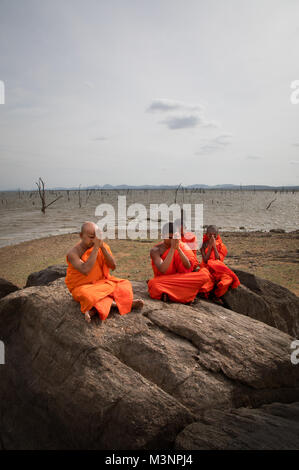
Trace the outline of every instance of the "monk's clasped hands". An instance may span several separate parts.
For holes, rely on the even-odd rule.
[[[103,234],[99,227],[98,226],[95,230],[95,236],[94,243],[97,248],[102,248],[103,244]]]

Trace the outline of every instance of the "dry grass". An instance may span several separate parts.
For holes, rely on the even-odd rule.
[[[243,269],[282,285],[299,295],[299,232],[294,232],[281,234],[265,232],[224,232],[222,237],[228,248],[228,255],[226,261],[230,267]],[[55,264],[65,264],[65,252],[78,241],[78,234],[69,234],[65,235],[53,236],[21,243],[10,247],[0,248],[0,277],[7,279],[21,287],[25,285],[27,277],[30,273]],[[149,253],[150,247],[154,245],[155,241],[143,240],[138,241],[126,240],[110,240],[109,244],[116,258],[117,268],[113,274],[134,280],[148,280],[152,275]]]

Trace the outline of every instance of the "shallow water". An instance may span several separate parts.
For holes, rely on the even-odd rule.
[[[0,192],[0,247],[46,236],[78,232],[82,223],[86,220],[96,221],[100,218],[95,216],[95,210],[98,205],[105,203],[111,204],[115,208],[117,220],[118,195],[126,196],[126,207],[136,202],[146,206],[148,217],[156,220],[159,214],[149,211],[150,204],[173,204],[175,199],[175,190],[95,190],[89,191],[81,190],[80,194],[81,202],[81,209],[79,205],[79,191],[53,191],[46,191],[46,200],[48,204],[57,197],[62,196],[59,200],[46,209],[46,213],[42,214],[38,191]],[[252,231],[257,230],[268,231],[272,229],[282,228],[287,232],[299,229],[299,192],[275,191],[217,190],[185,190],[177,193],[177,204],[203,204],[203,225],[217,224],[221,231],[239,231],[243,230]],[[117,227],[124,227],[129,221],[121,218]],[[110,223],[115,222],[110,218]],[[270,207],[266,209],[272,200]]]

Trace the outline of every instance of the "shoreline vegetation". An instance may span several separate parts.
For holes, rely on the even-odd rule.
[[[228,255],[225,263],[232,269],[236,268],[245,270],[265,279],[270,280],[287,288],[298,296],[299,292],[298,280],[299,276],[299,230],[283,233],[258,231],[226,232],[221,232],[221,236],[228,249]],[[79,233],[71,233],[46,237],[23,242],[15,245],[11,245],[0,248],[0,277],[8,280],[20,287],[25,286],[28,275],[52,265],[61,264],[66,264],[65,256],[67,251],[79,241]],[[132,240],[128,239],[122,240],[107,240],[116,258],[117,267],[113,274],[117,276],[139,281],[144,281],[152,277],[152,271],[149,253],[150,248],[160,240]]]

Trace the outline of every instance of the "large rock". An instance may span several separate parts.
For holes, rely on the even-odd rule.
[[[0,408],[1,422],[0,441],[5,449],[169,449],[173,447],[176,437],[186,426],[201,419],[202,413],[210,409],[224,410],[249,406],[256,407],[276,401],[289,403],[299,399],[299,366],[294,366],[290,360],[292,337],[261,322],[200,299],[193,307],[179,304],[167,304],[149,299],[145,283],[134,283],[134,292],[145,299],[145,307],[143,311],[120,316],[117,311],[111,312],[105,323],[95,318],[89,326],[85,321],[80,309],[67,290],[63,278],[46,286],[32,287],[10,294],[0,301],[0,323],[1,339],[5,342],[6,364],[0,368]]]
[[[265,405],[258,409],[251,409],[241,408],[225,412],[218,410],[211,410],[204,414],[202,421],[193,423],[189,425],[177,436],[174,449],[185,450],[263,450],[299,450],[299,402],[290,405],[285,404],[275,403],[271,405]]]
[[[229,289],[222,298],[226,307],[255,319],[262,321],[293,336],[299,336],[299,298],[287,289],[277,284],[241,270],[235,269],[234,270],[240,280],[241,284],[237,289]]]
[[[2,278],[0,278],[0,299],[9,294],[18,290],[19,290],[19,287],[18,287],[9,281]]]
[[[37,272],[32,273],[28,276],[25,288],[26,287],[46,285],[54,281],[59,278],[66,276],[67,265],[54,265],[46,268]]]

